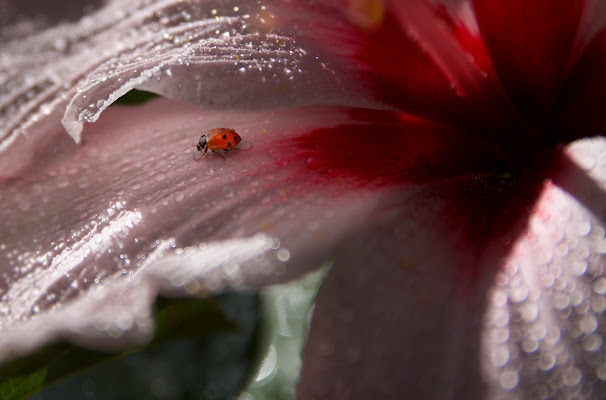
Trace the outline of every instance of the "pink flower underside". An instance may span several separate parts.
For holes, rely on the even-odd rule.
[[[319,300],[300,391],[303,398],[368,398],[380,392],[384,398],[398,397],[404,387],[411,396],[466,396],[538,391],[547,379],[568,381],[566,387],[547,386],[552,392],[581,391],[606,375],[590,356],[602,353],[601,346],[588,346],[585,338],[603,338],[602,316],[605,288],[595,285],[604,273],[604,186],[606,145],[598,139],[576,143],[565,153],[550,154],[529,164],[532,171],[508,178],[508,146],[524,145],[520,137],[477,139],[488,121],[512,90],[536,83],[537,95],[528,99],[543,108],[550,85],[561,86],[566,63],[556,65],[542,81],[503,60],[515,46],[500,47],[496,38],[486,42],[495,69],[508,71],[498,82],[488,73],[488,89],[476,89],[483,79],[466,76],[460,83],[471,97],[457,97],[442,74],[453,61],[455,70],[474,71],[457,57],[444,59],[439,68],[409,41],[402,53],[389,53],[387,37],[402,37],[405,30],[388,14],[389,26],[357,38],[367,52],[357,53],[355,60],[371,67],[377,96],[389,104],[421,116],[413,117],[396,112],[334,107],[315,107],[254,114],[204,112],[161,99],[139,108],[112,108],[84,132],[84,144],[70,157],[46,165],[42,157],[33,160],[40,164],[25,176],[4,183],[0,195],[3,207],[0,229],[3,247],[2,320],[2,351],[7,359],[57,336],[68,336],[87,345],[99,344],[99,336],[72,333],[90,331],[95,317],[65,329],[64,319],[84,301],[110,312],[116,304],[87,296],[96,286],[141,288],[188,295],[187,283],[201,281],[200,290],[214,292],[230,287],[254,287],[295,277],[332,257],[335,266]],[[234,127],[251,146],[226,154],[226,162],[215,156],[194,162],[191,145],[207,127]],[[246,239],[263,232],[254,259],[213,259],[206,246],[219,252],[249,245]],[[454,37],[477,54],[485,51],[472,34],[459,31]],[[581,60],[598,60],[599,34]],[[537,345],[533,348],[516,333],[503,336],[502,328],[525,332]],[[578,77],[580,88],[598,100],[597,90]],[[568,37],[544,35],[542,41],[568,43]],[[490,68],[486,55],[477,57],[478,71]],[[478,15],[493,15],[488,5],[477,3]],[[22,334],[36,326],[38,334],[25,343]],[[141,333],[108,348],[143,339],[147,331]],[[571,321],[588,321],[579,335]],[[514,95],[509,109],[524,109]],[[483,104],[477,101],[492,93],[496,101]],[[471,104],[481,120],[471,118],[467,110]],[[507,127],[509,113],[496,123]],[[289,255],[277,257],[277,244]],[[599,382],[588,387],[600,394]],[[530,16],[542,9],[527,7]],[[579,68],[591,68],[591,62],[584,61]],[[147,319],[138,306],[138,319]],[[549,34],[549,24],[538,27]],[[575,31],[574,14],[568,13]],[[529,316],[524,309],[539,310]],[[559,307],[564,296],[570,301]]]
[[[17,352],[23,344],[23,332],[35,325],[43,332],[67,337],[86,345],[99,345],[99,338],[78,333],[92,329],[84,322],[76,327],[62,323],[61,315],[73,316],[75,303],[85,310],[118,307],[103,296],[71,303],[65,301],[86,289],[85,277],[92,286],[96,276],[105,287],[125,285],[131,274],[154,278],[155,284],[139,277],[131,290],[164,286],[163,293],[188,293],[172,280],[179,269],[191,269],[196,277],[207,278],[203,257],[192,263],[178,252],[189,244],[242,237],[261,231],[281,237],[282,247],[291,250],[291,260],[285,265],[286,277],[264,276],[251,260],[248,271],[245,264],[238,275],[221,274],[214,287],[253,285],[295,276],[326,257],[320,246],[333,247],[336,239],[340,244],[333,273],[320,300],[310,344],[302,391],[330,391],[340,399],[355,389],[363,399],[373,387],[373,378],[382,380],[387,395],[401,385],[401,375],[426,376],[426,380],[410,382],[410,393],[423,393],[434,388],[423,381],[445,381],[444,391],[477,393],[480,367],[476,362],[484,297],[500,265],[514,265],[520,258],[531,271],[535,264],[525,254],[503,259],[519,235],[508,223],[510,219],[522,222],[534,214],[561,227],[560,217],[568,220],[568,229],[540,239],[546,250],[581,239],[588,254],[600,254],[602,222],[593,218],[587,230],[588,213],[579,205],[572,216],[561,214],[557,207],[568,209],[573,199],[565,196],[554,204],[548,195],[534,212],[520,199],[515,213],[516,198],[484,191],[483,181],[465,177],[422,185],[373,181],[371,193],[359,187],[364,175],[349,183],[352,172],[329,171],[305,145],[299,148],[279,132],[297,121],[321,117],[323,111],[269,113],[270,123],[256,129],[251,123],[259,114],[205,114],[160,100],[137,109],[111,109],[85,132],[86,141],[72,159],[25,181],[14,182],[3,197],[20,224],[4,215],[5,228],[30,226],[29,234],[11,232],[22,260],[40,259],[40,250],[58,245],[66,261],[48,270],[35,264],[12,282],[12,290],[29,287],[34,277],[38,283],[38,294],[11,292],[12,307],[31,322],[22,325],[5,319],[19,337],[3,336],[4,345]],[[226,162],[214,156],[195,163],[190,145],[196,141],[200,122],[221,126],[224,119],[234,122],[243,117],[243,125],[233,124],[253,146],[250,150],[228,153]],[[454,384],[457,368],[422,362],[430,353],[437,359],[447,356],[451,365],[474,365],[466,374],[466,382]],[[583,252],[563,252],[558,258],[541,260],[555,270],[571,260],[584,263]],[[600,208],[589,200],[601,198],[592,180],[584,182],[575,175],[576,192],[587,192],[589,208]],[[313,352],[343,328],[348,330],[336,336],[349,351],[324,350],[317,360]],[[311,373],[336,366],[341,370],[337,385]],[[600,176],[604,170],[596,164],[597,153],[580,154],[584,166]],[[309,229],[312,247],[303,245],[305,230],[289,228],[293,220]],[[174,250],[167,240],[150,248],[147,244],[177,231]],[[330,332],[323,330],[323,306],[330,309]],[[521,284],[505,281],[497,290],[513,292]],[[30,310],[36,310],[47,329],[39,327]],[[591,258],[587,274],[592,273],[601,260]],[[328,120],[320,118],[322,127],[335,122],[333,109]],[[43,312],[58,301],[64,311]],[[144,254],[150,261],[144,265],[151,273],[137,266]],[[604,148],[603,142],[587,143],[583,148]],[[288,124],[275,131],[270,127],[280,120]],[[477,269],[484,271],[480,278],[468,279]],[[524,238],[516,247],[535,246]],[[388,307],[389,324],[379,316]],[[171,272],[169,276],[159,273],[154,264]],[[339,282],[339,294],[332,291],[333,279]],[[33,238],[37,244],[27,244],[18,238]],[[298,160],[290,155],[293,149],[303,157]],[[115,223],[127,217],[132,225]],[[580,277],[560,272],[570,280]],[[374,365],[371,376],[364,365]],[[29,199],[29,208],[17,199]],[[132,331],[125,331],[121,346]],[[363,325],[352,327],[352,321],[361,321]],[[344,384],[354,379],[360,386]],[[554,311],[544,306],[542,314]],[[166,254],[157,259],[158,249]],[[490,346],[481,356],[494,351]],[[22,224],[32,218],[36,224]],[[65,240],[68,230],[74,238]],[[97,305],[83,306],[85,300]],[[107,347],[117,346],[115,338]],[[124,125],[125,117],[134,125]],[[113,232],[107,239],[102,232]],[[357,379],[357,372],[368,378]],[[499,210],[507,216],[499,219]],[[342,122],[349,122],[345,112]]]
[[[582,167],[566,162],[551,171],[558,185],[548,182],[537,202],[528,211],[528,227],[510,239],[506,234],[496,241],[498,228],[486,233],[493,239],[484,242],[480,256],[472,250],[463,225],[440,232],[444,210],[451,210],[453,199],[446,182],[435,186],[449,193],[444,198],[427,201],[422,190],[414,196],[395,197],[375,214],[375,223],[350,239],[351,246],[339,253],[332,271],[319,297],[310,338],[305,351],[305,363],[299,394],[302,399],[339,398],[399,398],[404,393],[412,398],[540,398],[544,392],[566,397],[581,393],[598,397],[605,393],[606,369],[602,363],[606,303],[605,257],[606,243],[604,232],[605,164],[600,161],[606,149],[603,139],[576,143],[569,152]],[[471,286],[461,285],[461,277],[452,271],[479,268],[484,274]],[[483,212],[482,208],[471,214],[470,222]],[[353,271],[351,265],[365,266]]]

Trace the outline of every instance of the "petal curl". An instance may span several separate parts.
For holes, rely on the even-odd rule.
[[[108,292],[144,289],[147,308],[158,291],[167,295],[196,296],[220,292],[227,288],[244,289],[295,278],[324,262],[350,229],[360,224],[377,195],[370,189],[353,190],[338,181],[318,181],[307,162],[308,157],[292,158],[291,138],[314,128],[339,124],[350,119],[343,109],[302,109],[261,114],[204,112],[164,99],[159,99],[138,108],[112,108],[87,130],[84,143],[73,156],[35,174],[3,183],[0,198],[4,205],[0,222],[2,280],[0,284],[0,328],[3,332],[0,353],[10,358],[29,350],[35,345],[19,344],[23,329],[33,330],[29,341],[35,344],[60,337],[70,338],[74,331],[94,331],[90,340],[81,339],[86,344],[95,346],[106,339],[118,348],[145,339],[149,321],[139,315],[149,316],[152,311],[141,312],[142,307],[125,307],[119,302],[95,299],[96,287],[106,287]],[[212,154],[197,162],[194,144],[204,130],[216,126],[232,126],[244,137],[243,148],[226,154],[226,161]],[[79,316],[77,329],[65,321],[90,303],[99,308],[97,316],[120,311],[128,321],[117,334],[113,325],[96,324],[95,317]],[[40,321],[52,320],[39,329]]]
[[[110,1],[96,13],[77,22],[60,24],[46,31],[30,27],[29,38],[9,40],[2,45],[3,58],[0,73],[0,82],[6,82],[0,89],[0,151],[9,155],[3,157],[0,167],[3,176],[13,176],[25,167],[30,159],[10,156],[17,153],[31,153],[37,144],[49,141],[47,132],[34,125],[68,104],[62,119],[63,124],[75,141],[79,143],[83,122],[94,122],[111,103],[133,88],[146,89],[174,99],[214,107],[238,109],[262,109],[307,104],[345,104],[357,102],[358,97],[346,93],[355,86],[355,80],[342,79],[345,73],[336,74],[318,59],[314,52],[301,47],[292,37],[278,30],[270,7],[254,4],[242,5],[238,2],[183,2],[172,0],[133,4],[121,1]]]

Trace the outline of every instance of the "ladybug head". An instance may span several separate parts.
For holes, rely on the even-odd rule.
[[[199,140],[197,144],[197,147],[198,151],[202,151],[206,149],[207,145],[207,140],[206,135],[202,135]]]

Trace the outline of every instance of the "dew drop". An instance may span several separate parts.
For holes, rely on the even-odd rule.
[[[597,160],[591,149],[582,148],[580,149],[574,149],[578,150],[573,153],[574,161],[583,169],[586,170],[590,170],[594,168],[597,164]]]
[[[539,343],[535,340],[529,339],[531,338],[526,338],[522,343],[521,348],[527,353],[532,353],[536,351],[539,347]]]
[[[568,386],[572,386],[577,385],[580,381],[582,377],[581,371],[577,368],[575,366],[564,373],[564,383]]]
[[[555,366],[556,360],[555,356],[553,354],[549,353],[545,353],[539,358],[538,363],[539,368],[544,371],[547,371],[551,369]]]
[[[311,157],[307,159],[307,166],[312,169],[317,169],[323,167],[324,165],[323,160],[318,157]]]
[[[69,180],[65,178],[61,178],[56,182],[56,186],[59,188],[66,188],[68,185],[69,187]]]
[[[277,354],[272,344],[269,349],[265,358],[262,363],[258,373],[254,380],[253,386],[255,384],[259,385],[260,382],[265,380],[275,375],[277,368]]]
[[[502,346],[497,346],[491,353],[491,360],[494,366],[500,367],[506,365],[509,360],[510,356],[509,352],[506,347]]]
[[[606,279],[603,277],[598,278],[593,284],[593,289],[596,293],[601,294],[605,294],[606,292]]]
[[[61,52],[66,50],[68,44],[66,40],[62,38],[60,38],[56,40],[53,43],[56,50]]]
[[[40,108],[41,113],[45,115],[50,115],[52,111],[52,107],[51,106],[47,104],[43,104]]]
[[[279,249],[277,253],[277,257],[280,261],[285,262],[289,260],[290,258],[290,252],[286,249]]]
[[[519,380],[519,376],[517,372],[515,371],[505,371],[500,377],[499,379],[501,387],[506,390],[510,390],[515,388],[518,384]]]

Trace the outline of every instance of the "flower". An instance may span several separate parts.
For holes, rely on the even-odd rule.
[[[150,306],[157,293],[196,296],[287,281],[330,261],[332,269],[320,293],[305,354],[299,394],[300,398],[414,398],[489,398],[598,396],[604,393],[603,312],[606,308],[604,265],[604,139],[592,136],[602,133],[604,35],[601,5],[590,1],[463,1],[453,2],[354,0],[327,4],[310,1],[244,5],[167,1],[124,7],[125,2],[114,0],[80,21],[61,24],[25,38],[7,28],[2,75],[6,82],[2,110],[2,223],[0,353],[6,361],[61,336],[89,346],[113,349],[143,341],[150,333]],[[205,129],[226,125],[237,130],[250,145],[222,160],[216,157],[194,162],[189,147]],[[205,106],[203,110],[160,99],[135,109],[107,109],[108,105],[133,88],[146,89],[171,98]],[[56,125],[64,108],[62,122],[78,147]]]

